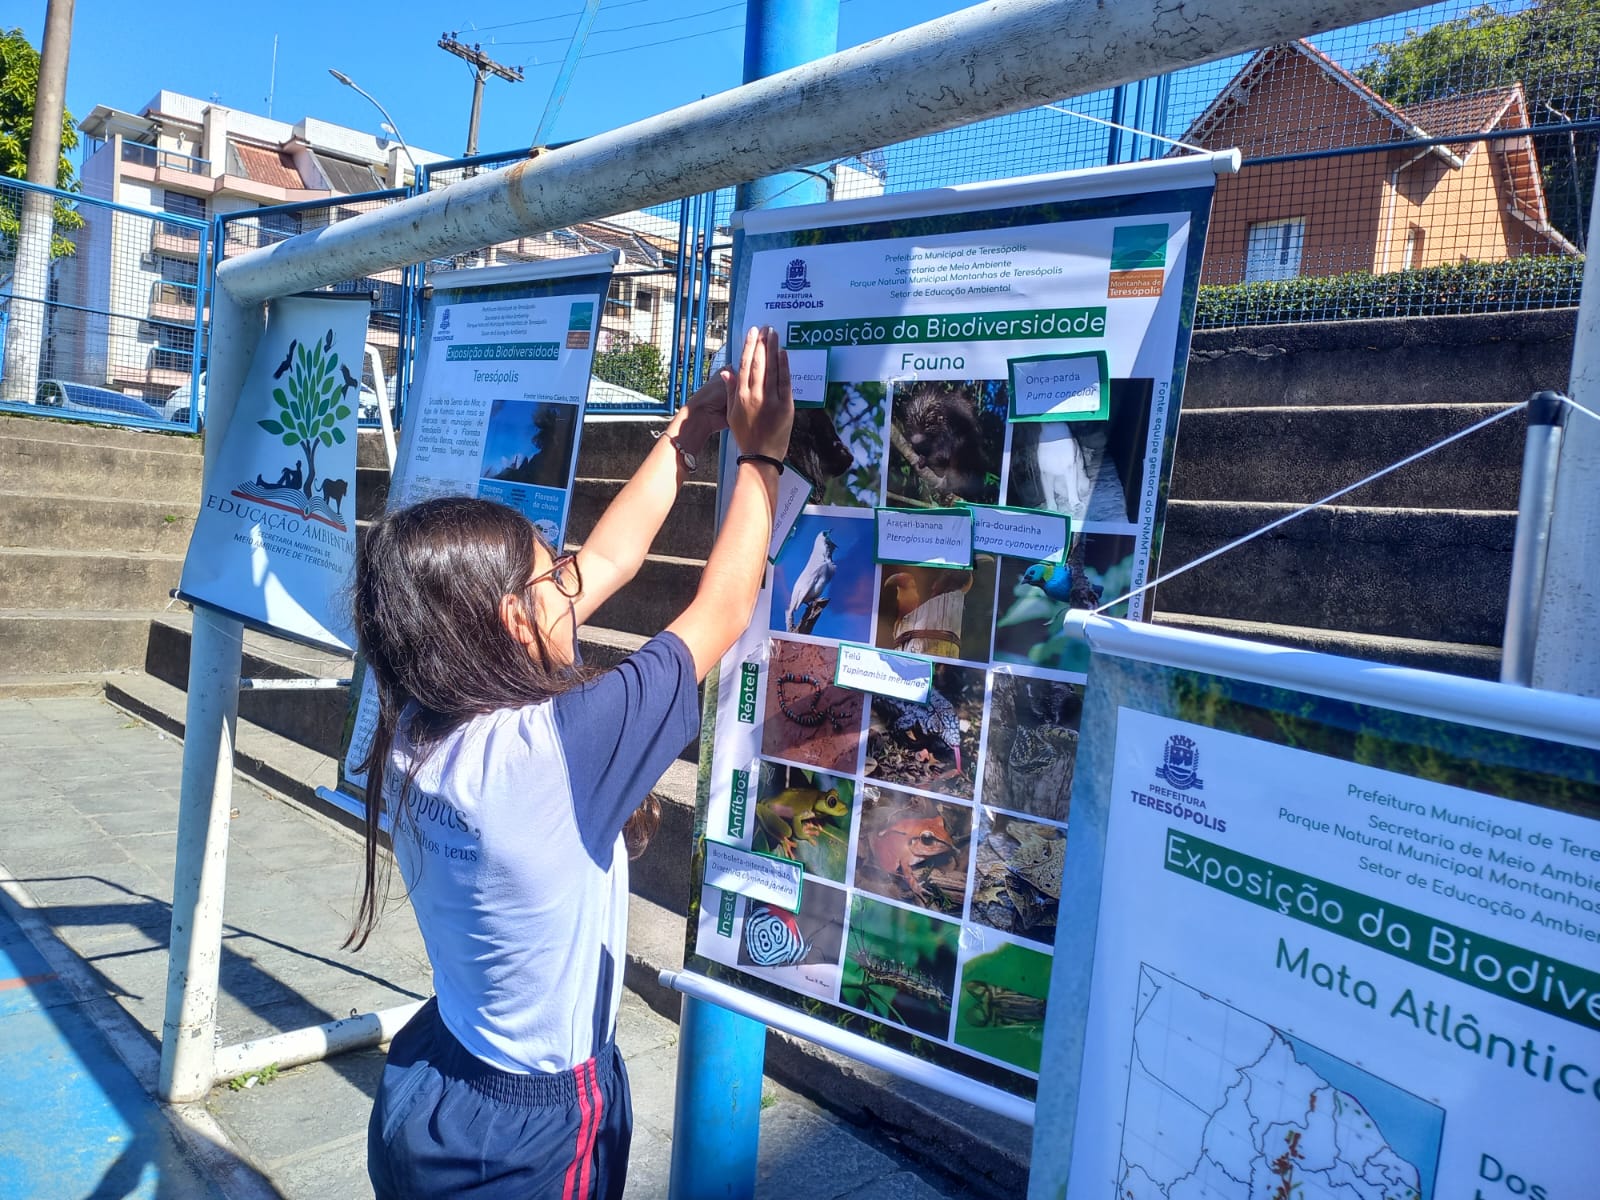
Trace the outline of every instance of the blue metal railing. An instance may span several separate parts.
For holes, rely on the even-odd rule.
[[[138,326],[140,339],[148,337],[151,323],[182,329],[196,346],[204,344],[206,292],[203,282],[167,281],[152,288],[143,310],[79,304],[16,292],[14,276],[0,293],[0,311],[24,304],[41,305],[45,312],[38,381],[29,399],[0,403],[0,410],[28,415],[58,417],[183,432],[198,429],[198,413],[191,411],[181,420],[169,420],[170,401],[167,395],[153,392],[152,369],[188,372],[190,395],[198,388],[203,364],[194,349],[160,345],[127,352],[132,335],[115,332],[121,326]],[[197,280],[205,281],[210,257],[210,222],[134,207],[91,196],[9,179],[0,182],[0,192],[48,194],[58,213],[62,207],[84,219],[82,228],[55,232],[83,249],[101,238],[106,253],[83,258],[93,270],[115,271],[121,257],[110,252],[114,242],[132,239],[141,246],[145,235],[125,222],[102,219],[114,215],[148,223],[152,249],[157,231],[192,242]],[[111,278],[105,291],[112,296],[138,295],[145,278]],[[158,316],[151,307],[163,298],[194,311],[175,320]],[[0,326],[7,334],[16,331],[8,310]],[[140,388],[144,395],[127,394],[126,387]]]

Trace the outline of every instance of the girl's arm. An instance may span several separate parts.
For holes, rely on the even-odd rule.
[[[673,440],[690,454],[700,455],[711,436],[726,427],[726,413],[733,372],[725,368],[715,373],[690,399],[686,407],[675,414],[642,464],[606,509],[577,554],[584,589],[574,602],[576,622],[581,625],[609,598],[635,576],[689,474]]]
[[[696,678],[702,680],[750,623],[763,580],[776,500],[778,470],[770,464],[750,462],[739,465],[728,507],[693,602],[667,627],[684,641],[694,662]],[[787,356],[780,347],[776,331],[751,329],[746,339],[734,394],[728,399],[727,424],[742,454],[762,455],[781,460],[787,450],[794,413]]]

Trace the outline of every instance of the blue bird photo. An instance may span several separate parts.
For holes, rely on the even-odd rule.
[[[1101,586],[1092,582],[1082,568],[1056,562],[1045,561],[1033,564],[1021,575],[1021,582],[1039,588],[1051,599],[1076,608],[1093,608],[1099,603],[1103,590]]]
[[[774,631],[861,642],[869,641],[874,579],[874,522],[869,518],[809,513],[802,515],[773,565],[769,625]]]
[[[809,632],[828,600],[828,589],[837,571],[837,564],[832,556],[838,545],[827,528],[816,535],[810,556],[792,588],[787,607],[787,631]]]

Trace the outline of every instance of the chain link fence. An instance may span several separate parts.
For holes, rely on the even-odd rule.
[[[1242,172],[1218,180],[1202,278],[1196,327],[1570,307],[1578,302],[1600,142],[1600,0],[1543,0],[1537,3],[1439,3],[1375,21],[885,148],[862,163],[829,164],[848,179],[855,164],[878,172],[890,192],[1160,157],[1191,147],[1242,150]]]
[[[5,352],[0,365],[0,409],[192,431],[197,417],[187,399],[197,384],[207,311],[205,286],[211,249],[210,228],[202,221],[126,208],[101,199],[5,180],[0,182],[0,336]]]

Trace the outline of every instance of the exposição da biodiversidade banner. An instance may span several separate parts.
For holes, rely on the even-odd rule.
[[[1060,632],[1064,611],[1113,601],[1147,580],[1157,552],[1199,265],[1215,175],[1232,157],[1206,155],[1129,167],[745,215],[736,328],[772,323],[789,351],[798,409],[779,506],[789,517],[777,532],[756,618],[708,684],[712,751],[703,765],[689,969],[854,1033],[859,1054],[973,1100],[1031,1096],[1037,1079],[1052,948],[1067,914],[1058,901],[1086,655]],[[1139,618],[1141,596],[1114,609]]]
[[[477,268],[431,274],[422,313],[422,332],[388,504],[398,507],[438,496],[467,495],[491,499],[524,513],[555,547],[564,543],[601,310],[619,254],[612,252],[499,268]],[[346,722],[338,792],[328,798],[345,805],[364,796],[365,775],[361,770],[377,720],[377,693],[362,669],[357,699]]]
[[[1190,1195],[1324,1197],[1346,1200],[1573,1200],[1593,1196],[1600,1171],[1600,764],[1600,704],[1589,700],[1090,619],[1085,623],[1092,652],[1065,895],[1087,919],[1059,941],[1052,988],[1084,999],[1050,1024],[1045,1068],[1064,1086],[1040,1090],[1032,1195],[1167,1200]]]

